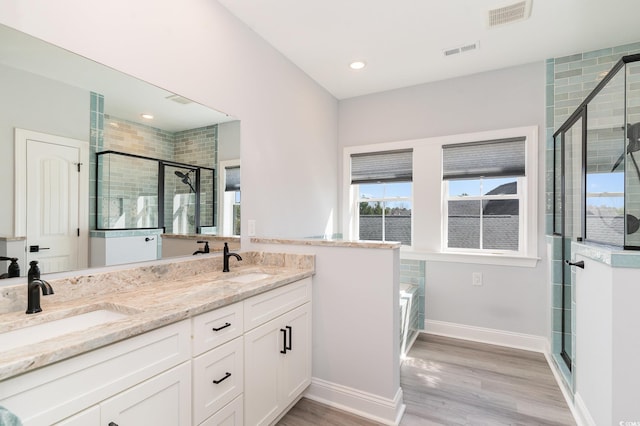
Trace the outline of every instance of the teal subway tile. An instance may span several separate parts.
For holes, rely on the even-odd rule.
[[[558,308],[552,308],[552,330],[555,332],[561,332],[562,330],[562,309]]]
[[[558,354],[561,352],[562,340],[562,334],[559,332],[554,331],[553,333],[552,331],[552,353],[554,354]]]
[[[582,75],[582,68],[577,68],[579,69],[574,69],[565,71],[557,72],[555,73],[554,78],[556,80],[569,77],[580,76]]]
[[[640,52],[640,42],[635,42],[637,43],[633,43],[620,46],[613,48],[613,53],[616,54],[627,54],[636,53]]]
[[[547,63],[546,70],[546,83],[549,84],[553,84],[555,68],[553,60],[549,60]]]
[[[546,127],[553,127],[554,125],[554,107],[550,106],[551,107],[546,107],[546,115],[545,119],[546,123],[545,122]]]
[[[559,284],[552,284],[552,308],[560,308],[562,305],[562,286]]]
[[[597,58],[591,58],[593,59],[588,59],[575,62],[569,64],[569,69],[585,68],[586,67],[590,66],[595,65],[599,62]]]
[[[611,48],[605,48],[603,49],[597,50],[583,53],[582,56],[584,59],[597,58],[603,56],[611,55],[613,53],[613,49]]]
[[[583,55],[582,53],[578,53],[578,54],[571,55],[557,58],[555,58],[555,64],[561,64],[569,62],[579,61],[583,59]]]
[[[597,62],[598,60],[598,64],[609,64],[609,66],[613,66],[614,64],[620,60],[621,56],[620,54],[613,54],[611,55],[598,57]]]
[[[553,106],[554,100],[554,85],[550,84],[549,84],[547,85],[546,86],[546,94],[545,96],[546,106]]]

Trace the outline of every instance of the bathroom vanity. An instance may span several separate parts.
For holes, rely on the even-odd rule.
[[[43,313],[25,316],[20,286],[3,288],[0,318],[0,335],[15,332],[19,335],[25,327],[43,328],[52,326],[53,337],[29,333],[36,341],[17,343],[0,356],[0,404],[18,415],[25,425],[114,425],[139,424],[170,425],[269,424],[283,414],[301,395],[311,380],[311,277],[314,272],[314,256],[245,252],[241,264],[232,263],[231,273],[222,273],[222,259],[218,256],[205,255],[186,260],[163,262],[129,269],[49,281],[57,294],[42,298]],[[55,329],[67,327],[65,321],[91,323],[97,315],[96,324],[69,333]]]

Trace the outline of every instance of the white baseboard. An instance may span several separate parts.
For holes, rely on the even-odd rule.
[[[578,425],[579,426],[597,426],[596,422],[593,419],[584,401],[579,393],[576,393],[574,397],[575,402],[574,405],[575,411],[574,416]]]
[[[307,398],[344,411],[387,425],[398,425],[404,413],[405,406],[402,402],[403,394],[402,389],[398,388],[395,397],[392,399],[385,398],[355,389],[316,378],[312,378],[312,383],[303,395]]]
[[[425,332],[431,334],[491,344],[543,353],[550,352],[550,346],[547,338],[540,336],[517,333],[502,330],[479,327],[453,323],[433,320],[425,320]]]
[[[573,393],[564,380],[563,375],[550,352],[545,352],[545,357],[550,368],[567,404],[575,421],[577,426],[596,426],[594,422],[589,423],[581,413],[577,403],[578,402],[574,400]]]

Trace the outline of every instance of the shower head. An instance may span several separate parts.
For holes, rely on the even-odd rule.
[[[627,123],[627,133],[628,143],[626,148],[626,152],[622,153],[613,166],[611,172],[615,171],[615,169],[623,162],[625,154],[631,154],[635,166],[635,159],[633,156],[634,152],[640,151],[640,122],[638,122],[633,124]],[[640,170],[637,170],[639,175],[640,175]]]
[[[191,191],[196,192],[191,182],[191,178],[190,178],[189,174],[193,172],[195,170],[188,170],[186,174],[180,171],[175,171],[174,173],[177,177],[181,179],[181,182],[189,186]]]

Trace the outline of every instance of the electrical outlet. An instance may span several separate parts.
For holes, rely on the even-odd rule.
[[[254,237],[256,233],[256,221],[254,220],[248,220],[247,223],[247,233],[249,237]]]
[[[481,272],[476,272],[472,273],[472,285],[475,286],[481,286],[483,285],[482,274]]]

